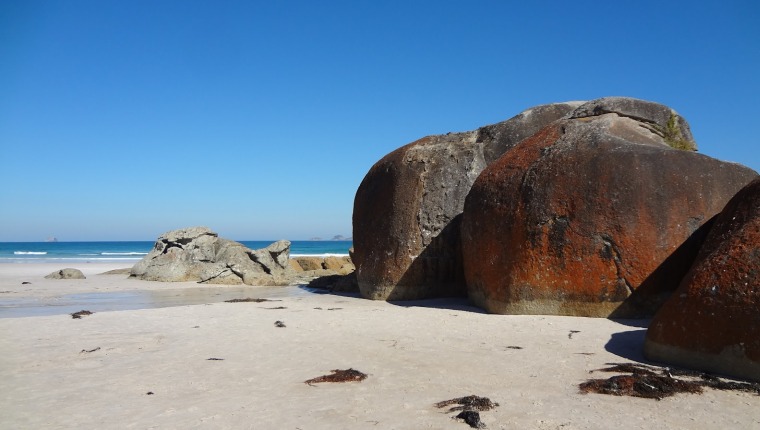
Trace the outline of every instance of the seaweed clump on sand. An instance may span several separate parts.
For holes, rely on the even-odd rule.
[[[367,378],[367,374],[351,368],[344,370],[336,369],[331,371],[331,375],[325,375],[310,379],[303,382],[309,385],[326,382],[336,383],[349,382],[360,382]]]
[[[459,405],[451,408],[447,411],[450,412],[468,410],[483,411],[487,411],[499,406],[497,402],[496,404],[486,397],[481,397],[473,395],[452,399],[436,403],[435,406],[438,408],[443,408],[454,404]]]
[[[281,301],[279,300],[275,300],[263,298],[238,298],[234,299],[227,300],[224,302],[230,303],[234,303],[253,302],[258,303],[272,301]]]
[[[93,312],[86,310],[83,310],[70,314],[73,320],[74,319],[81,319],[83,315],[84,316],[85,316],[93,314]]]
[[[435,405],[438,409],[453,405],[459,405],[449,408],[447,412],[451,412],[462,411],[453,418],[461,419],[472,428],[485,428],[486,426],[480,419],[479,411],[487,411],[499,406],[486,397],[482,397],[472,395],[468,396],[452,399],[436,403]]]
[[[579,386],[582,393],[593,393],[623,396],[630,396],[660,400],[680,393],[701,394],[704,387],[722,390],[729,390],[751,392],[760,395],[760,383],[747,383],[723,380],[713,375],[696,371],[669,368],[667,367],[661,368],[632,363],[606,363],[612,367],[597,370],[605,372],[628,373],[628,375],[619,375],[604,379],[590,379]]]

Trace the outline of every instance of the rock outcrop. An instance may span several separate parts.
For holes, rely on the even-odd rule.
[[[130,276],[138,279],[155,281],[174,282],[190,281],[215,284],[284,285],[289,284],[289,275],[292,271],[289,261],[290,241],[278,241],[263,249],[252,250],[237,242],[220,238],[216,233],[205,227],[193,227],[168,232],[160,236],[151,251],[132,268]]]
[[[44,278],[49,279],[86,279],[85,275],[78,269],[72,268],[65,268],[49,274]]]
[[[716,220],[695,263],[674,294],[663,306],[652,321],[647,332],[644,349],[647,358],[660,362],[760,381],[760,179],[756,179],[732,198]]]
[[[610,98],[589,102],[510,149],[481,173],[466,199],[462,220],[463,265],[469,296],[474,303],[493,313],[629,317],[651,315],[676,287],[694,260],[708,228],[708,223],[737,191],[756,177],[757,173],[741,165],[723,162],[692,152],[696,148],[686,121],[666,106],[634,99]]]
[[[300,256],[291,258],[291,266],[298,272],[321,271],[327,271],[339,275],[345,275],[354,272],[355,268],[349,256],[329,256],[325,257],[315,256]]]
[[[426,137],[393,151],[375,164],[366,175],[357,192],[354,204],[353,227],[354,252],[352,256],[361,293],[364,298],[387,300],[404,300],[465,294],[459,231],[459,219],[465,199],[473,183],[486,165],[527,137],[579,106],[579,101],[540,106],[528,110],[506,121],[473,131]]]

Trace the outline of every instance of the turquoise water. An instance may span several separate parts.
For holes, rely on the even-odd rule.
[[[101,242],[0,242],[0,263],[35,263],[74,262],[136,262],[143,258],[152,248],[155,242],[149,241],[105,241]],[[348,250],[352,245],[352,241],[291,241],[291,256],[311,255],[316,256],[339,255],[348,255]],[[250,249],[257,249],[265,247],[275,241],[239,241]]]

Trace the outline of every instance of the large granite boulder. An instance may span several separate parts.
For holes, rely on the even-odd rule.
[[[79,269],[71,268],[66,268],[51,273],[45,276],[46,279],[86,279],[85,275]]]
[[[758,175],[752,169],[697,154],[686,121],[668,107],[634,99],[611,98],[589,102],[512,148],[482,172],[466,199],[462,220],[462,242],[464,269],[470,299],[492,313],[630,317],[651,315],[679,283],[694,259],[712,219],[738,190]]]
[[[760,381],[760,179],[756,179],[731,199],[715,222],[695,263],[674,294],[657,313],[647,332],[644,348],[645,355],[651,360]]]
[[[263,249],[252,250],[237,242],[220,238],[216,233],[205,227],[194,227],[167,232],[160,236],[151,251],[132,268],[130,276],[138,279],[155,281],[174,282],[190,281],[215,284],[282,285],[287,285],[289,276],[292,271],[289,262],[290,243],[286,241],[278,241]]]
[[[463,208],[464,200],[474,181],[487,164],[525,138],[579,106],[580,101],[540,106],[528,110],[506,121],[471,131],[426,137],[393,151],[375,164],[366,175],[356,194],[353,216],[353,239],[354,251],[352,256],[362,297],[385,300],[404,300],[465,294],[459,235],[459,217]]]

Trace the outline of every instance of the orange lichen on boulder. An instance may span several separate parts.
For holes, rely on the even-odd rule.
[[[645,355],[652,360],[754,380],[760,382],[760,179],[756,179],[736,194],[717,218],[699,255],[696,262],[672,297],[655,316],[648,330],[645,343]]]

